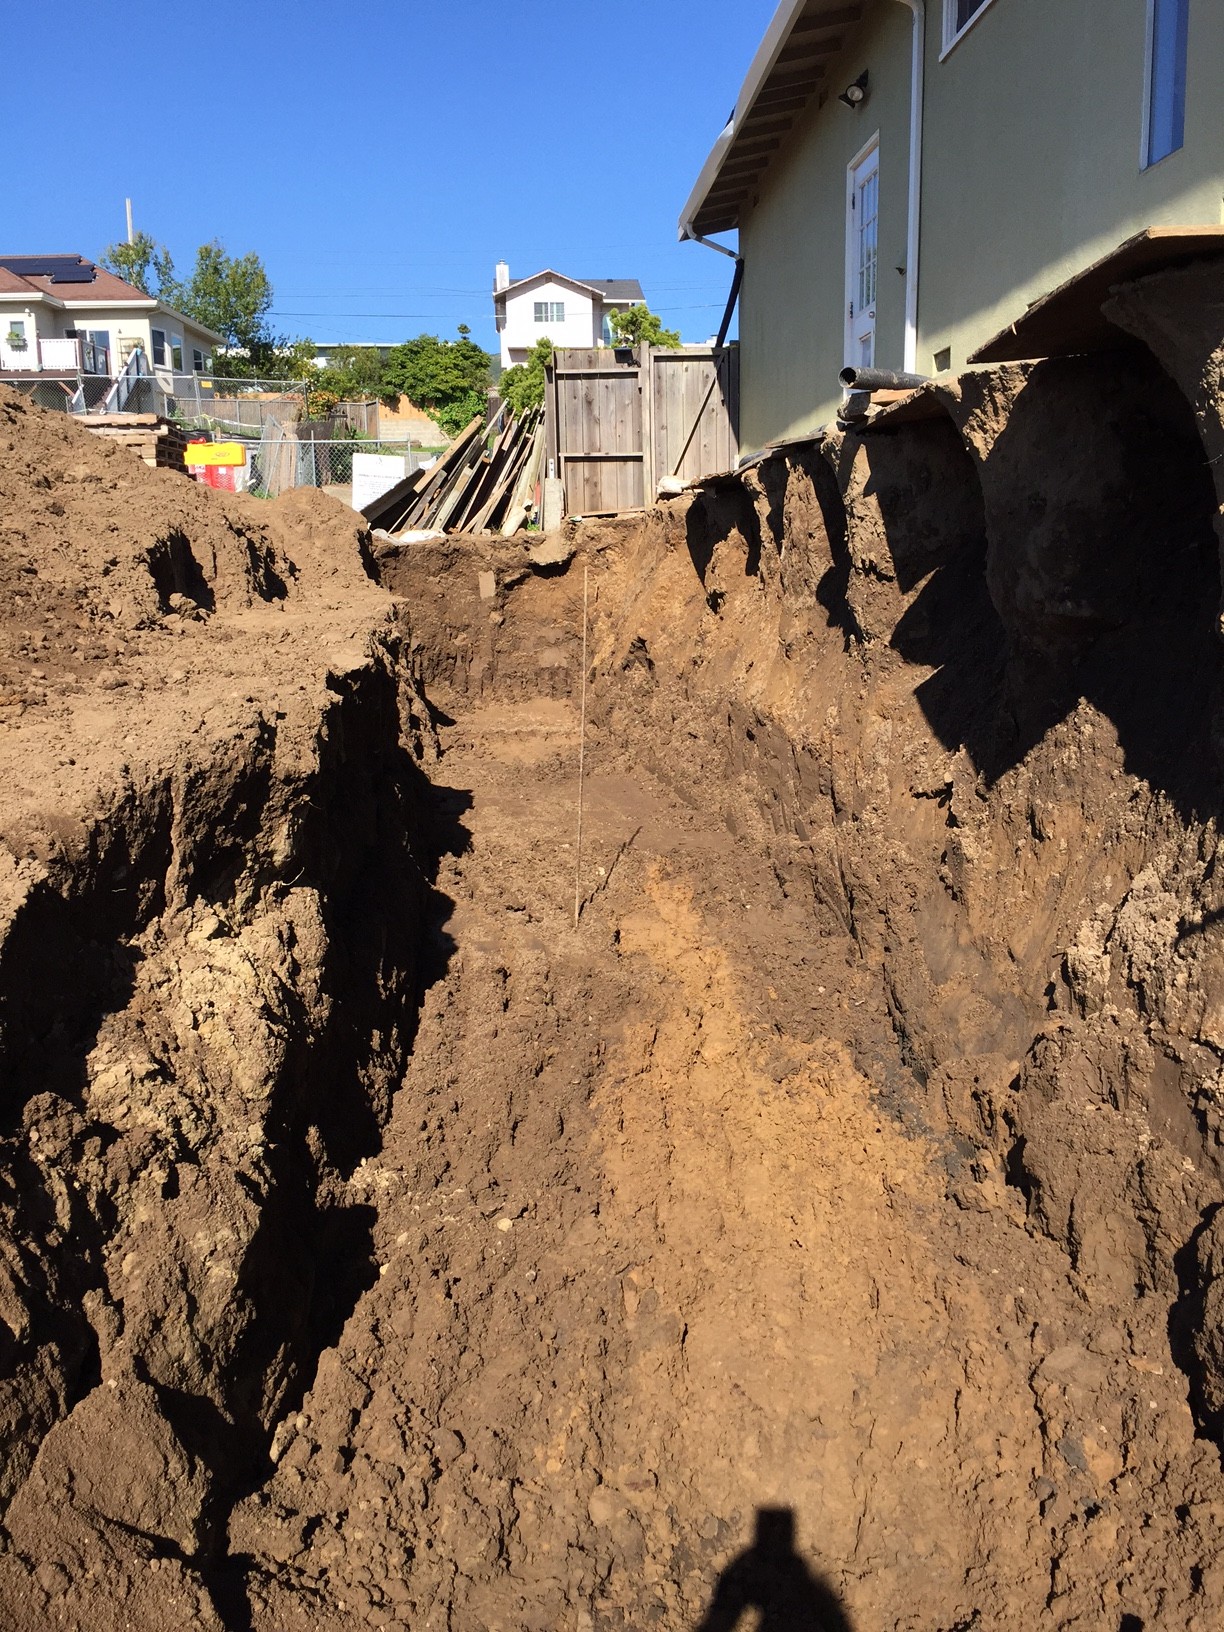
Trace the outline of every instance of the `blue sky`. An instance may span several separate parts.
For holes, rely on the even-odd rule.
[[[640,278],[651,305],[689,341],[715,332],[727,295],[732,263],[701,245],[676,243],[676,218],[734,99],[776,0],[624,0],[610,9],[559,0],[342,0],[256,0],[242,5],[174,6],[142,0],[62,0],[55,6],[21,9],[21,71],[5,77],[5,253],[79,252],[91,258],[124,233],[124,198],[133,197],[136,225],[168,245],[182,273],[200,243],[217,236],[231,253],[259,252],[275,288],[274,329],[319,340],[395,341],[425,330],[450,335],[465,320],[481,344],[495,343],[490,294],[495,261],[506,258],[515,278],[549,265],[575,276]]]

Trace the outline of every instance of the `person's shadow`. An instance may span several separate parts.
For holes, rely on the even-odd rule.
[[[755,1543],[736,1558],[722,1571],[710,1606],[697,1632],[733,1632],[742,1615],[751,1608],[761,1611],[757,1632],[854,1632],[847,1614],[834,1591],[811,1571],[794,1546],[794,1511],[788,1508],[757,1509]]]

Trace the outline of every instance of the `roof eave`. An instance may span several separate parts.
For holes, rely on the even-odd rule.
[[[219,346],[228,346],[227,337],[210,329],[197,320],[191,318],[157,300],[150,300],[149,306],[174,318],[197,333],[204,336]]]
[[[711,150],[681,217],[679,235],[682,240],[695,235],[692,229],[729,148],[742,122],[785,46],[795,23],[805,8],[806,0],[781,0],[753,59],[738,96],[731,118]]]
[[[799,29],[811,0],[781,0],[748,69],[730,120],[711,149],[679,219],[680,240],[737,228],[743,199],[732,195],[710,207],[709,202],[730,152],[756,112],[756,102],[790,45],[792,34],[835,33],[841,26],[861,20],[862,8],[850,0],[840,9],[833,4],[815,6],[813,16]],[[762,152],[776,148],[787,135],[823,70],[819,60],[827,51],[817,45],[812,52],[817,60],[786,80],[788,106],[761,110],[761,118],[786,115],[782,124],[776,124],[777,138],[763,144],[749,134],[748,145]],[[828,41],[827,55],[841,45],[840,39]],[[792,88],[790,80],[800,76],[805,83]],[[764,156],[762,170],[770,161]],[[810,53],[800,50],[801,57]]]
[[[711,150],[680,216],[678,234],[681,241],[699,236],[696,224],[706,199],[719,172],[736,133],[734,117],[724,128]]]
[[[554,280],[589,294],[598,296],[600,291],[568,275],[559,273],[552,269],[546,268],[525,278],[517,280],[502,290],[494,292],[495,298],[504,301],[506,297],[520,291],[542,279]]]

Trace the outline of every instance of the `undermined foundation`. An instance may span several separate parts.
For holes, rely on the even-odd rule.
[[[380,553],[329,500],[261,507],[198,492],[5,399],[6,531],[0,543],[4,924],[0,956],[0,1435],[0,1625],[120,1627],[717,1628],[756,1608],[764,1625],[943,1632],[972,1628],[1209,1632],[1224,1606],[1224,1223],[1224,889],[1216,864],[1220,767],[1217,504],[1196,413],[1140,350],[975,371],[931,394],[923,416],[792,448],[633,521],[582,525],[558,551],[460,538]],[[576,763],[584,615],[589,639],[583,854],[576,853]]]

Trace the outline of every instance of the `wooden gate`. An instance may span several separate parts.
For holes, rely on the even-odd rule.
[[[638,508],[654,500],[658,480],[672,475],[687,480],[732,468],[738,455],[738,347],[692,346],[673,351],[655,347],[558,349],[548,370],[546,399],[547,455],[564,487],[566,514],[603,514]]]
[[[674,476],[686,481],[735,468],[738,455],[739,351],[737,344],[717,350],[712,347],[689,347],[679,351],[651,348],[653,456],[651,494],[659,480]]]

